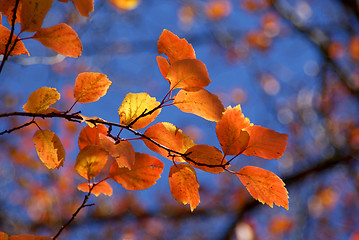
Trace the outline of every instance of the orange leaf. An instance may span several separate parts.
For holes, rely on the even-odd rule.
[[[106,151],[108,151],[111,156],[115,158],[117,163],[119,167],[127,167],[130,171],[135,162],[135,153],[134,149],[132,145],[129,141],[120,141],[119,143],[115,144],[115,142],[110,138],[102,134],[101,133],[99,137],[101,145]]]
[[[89,145],[96,145],[100,146],[99,134],[101,133],[107,135],[107,132],[108,130],[106,126],[102,124],[99,124],[95,127],[86,126],[81,130],[78,141],[79,148],[80,150]]]
[[[167,59],[163,57],[159,56],[157,56],[156,59],[161,73],[165,79],[169,82],[171,82],[167,79],[167,75],[169,70],[170,65]]]
[[[89,13],[93,12],[94,10],[94,0],[72,0],[77,10],[80,14],[81,16],[85,17],[89,17]]]
[[[256,156],[267,159],[277,159],[281,157],[286,150],[287,140],[288,134],[282,134],[270,129],[255,125],[254,126],[250,126],[245,129],[248,133],[250,137],[248,145],[246,149],[243,153],[248,156]]]
[[[248,118],[245,118],[241,110],[240,105],[237,106],[232,109],[231,105],[227,108],[222,117],[218,122],[216,126],[216,133],[222,149],[225,155],[236,155],[241,152],[247,147],[249,140],[249,135],[246,131],[242,130],[250,125],[250,122]]]
[[[53,0],[28,0],[24,1],[20,1],[22,2],[21,15],[21,32],[27,31],[30,32],[34,32],[41,28],[44,19],[47,13],[51,7],[52,5]]]
[[[8,17],[7,18],[7,20],[10,26],[12,25],[13,11],[15,7],[16,0],[1,0],[0,3],[0,12],[2,12],[4,16]],[[20,15],[22,4],[22,3],[23,2],[19,1],[17,9],[15,23],[20,23]],[[1,16],[0,19],[1,21]]]
[[[284,183],[278,176],[271,172],[261,168],[250,166],[246,166],[236,173],[242,183],[246,188],[253,198],[264,204],[265,203],[272,207],[274,202],[277,206],[281,206],[288,210],[289,209],[288,194]]]
[[[24,111],[34,113],[45,113],[49,107],[55,103],[60,99],[60,95],[55,88],[43,87],[42,87],[31,93],[28,98],[27,103],[23,105],[23,107]]]
[[[112,188],[107,182],[103,181],[99,183],[92,189],[91,193],[95,195],[96,197],[100,195],[101,193],[108,196],[111,196],[113,192]],[[91,182],[90,184],[86,182],[87,183],[82,183],[77,186],[77,189],[83,192],[89,192],[89,188],[93,186],[93,185]]]
[[[160,144],[170,149],[181,153],[185,153],[188,149],[195,145],[192,139],[182,133],[182,130],[178,128],[172,124],[167,122],[161,122],[163,123],[158,123],[150,127],[146,130],[144,134],[148,137]],[[186,162],[180,157],[175,157],[169,156],[168,151],[156,145],[150,141],[144,138],[142,138],[147,147],[152,150],[171,160],[175,159],[173,160],[180,162]]]
[[[185,39],[181,39],[176,35],[169,31],[165,29],[164,29],[161,35],[157,44],[158,52],[160,54],[165,53],[168,57],[171,65],[172,64],[178,60],[189,59],[195,59],[196,57],[195,52],[191,44],[188,43]]]
[[[75,81],[74,92],[74,97],[78,102],[83,103],[87,103],[94,102],[98,100],[107,93],[108,89],[112,83],[107,77],[105,74],[90,72],[83,72],[78,75]]]
[[[181,202],[185,205],[190,203],[191,212],[197,207],[200,202],[200,198],[198,188],[199,190],[199,185],[196,174],[195,170],[191,166],[187,164],[178,164],[174,165],[170,168],[169,179],[169,184],[171,189],[171,193],[174,198],[179,202]]]
[[[82,52],[82,45],[80,40],[76,32],[68,25],[64,23],[61,23],[54,26],[47,28],[41,28],[31,37],[36,40],[37,40],[43,44],[43,45],[52,49],[58,53],[67,56],[76,58],[80,56]]]
[[[114,162],[110,170],[110,178],[121,184],[125,189],[130,190],[141,190],[146,189],[150,187],[155,184],[158,179],[159,179],[165,165],[158,159],[147,154],[140,153],[136,152],[135,157],[135,163],[131,170],[127,168],[119,168],[118,163]]]
[[[8,240],[8,234],[4,233],[5,232],[0,232],[0,240]]]
[[[149,112],[160,105],[160,103],[156,101],[155,97],[150,97],[148,93],[128,93],[124,99],[118,111],[120,118],[120,123],[126,125],[130,125],[134,120],[138,118],[138,119],[132,126],[133,129],[140,129],[145,127],[149,124],[154,121],[157,116],[161,111],[161,109],[158,109],[151,114],[143,117],[139,117]]]
[[[193,166],[204,171],[210,172],[211,173],[220,173],[224,171],[223,165],[227,162],[224,158],[224,157],[220,150],[213,146],[205,145],[195,145],[187,150],[185,154],[187,155],[187,158],[183,158]]]
[[[110,1],[115,7],[121,11],[129,11],[134,9],[139,5],[140,1],[141,0],[110,0]]]
[[[33,141],[36,149],[36,151],[40,159],[45,165],[48,169],[51,169],[58,168],[61,166],[63,166],[63,162],[65,158],[65,151],[62,144],[60,140],[56,134],[50,130],[37,130],[34,135],[33,137]]]
[[[32,235],[26,234],[24,235],[13,235],[8,238],[8,240],[51,240],[52,238],[47,237],[39,235]]]
[[[95,145],[89,145],[82,149],[79,153],[76,160],[75,167],[75,171],[81,176],[88,180],[97,176],[101,171],[105,165],[107,161],[108,155],[107,151],[106,151],[99,146]]]
[[[181,88],[185,88],[183,89],[189,90],[193,88],[202,88],[207,86],[211,81],[208,75],[207,69],[204,63],[199,60],[195,59],[183,59],[185,60],[180,60],[170,65],[168,73],[166,78],[170,81],[171,84],[170,89]]]
[[[16,44],[13,51],[12,50],[10,56],[17,55],[25,54],[29,55],[29,53],[25,47],[22,41],[14,34],[9,48],[8,47],[8,52],[15,42],[16,40]],[[5,54],[6,45],[7,45],[11,31],[4,26],[0,24],[0,54],[3,55]]]
[[[225,109],[218,97],[204,89],[200,89],[197,91],[188,91],[181,89],[175,97],[174,104],[177,107],[183,112],[192,113],[201,117],[207,120],[212,121],[218,122],[220,120]]]

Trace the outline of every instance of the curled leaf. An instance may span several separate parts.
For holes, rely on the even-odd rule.
[[[82,149],[81,149],[77,157],[75,165],[75,171],[81,176],[88,180],[97,176],[101,171],[105,165],[107,161],[108,155],[107,151],[106,151],[99,146],[95,145],[89,145]]]
[[[43,87],[42,87],[31,93],[28,99],[26,105],[25,103],[23,107],[24,111],[34,113],[45,113],[49,107],[55,103],[60,99],[60,95],[55,88]]]
[[[91,193],[95,195],[96,197],[100,195],[101,193],[105,195],[110,196],[112,195],[113,191],[112,187],[107,183],[107,182],[103,181],[99,183],[95,185],[96,186],[92,189]],[[89,192],[89,190],[93,185],[91,182],[90,184],[86,182],[87,183],[82,183],[77,186],[77,189],[83,192]]]

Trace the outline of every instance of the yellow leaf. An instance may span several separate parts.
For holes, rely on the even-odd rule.
[[[77,10],[80,14],[81,16],[85,17],[89,17],[89,13],[93,12],[94,10],[94,0],[72,0]]]
[[[110,1],[118,10],[123,11],[129,11],[134,9],[139,5],[140,1],[141,0],[110,0]]]
[[[91,193],[95,195],[96,197],[100,195],[101,193],[108,196],[111,196],[113,192],[112,188],[107,182],[103,181],[99,183],[95,185],[96,186],[92,189]],[[86,182],[87,183],[82,183],[77,186],[77,189],[83,192],[89,192],[89,187],[90,189],[93,185],[91,182],[90,184]]]
[[[199,185],[196,174],[195,170],[191,166],[187,164],[178,164],[172,166],[170,170],[169,177],[169,184],[171,189],[171,193],[174,198],[179,202],[181,202],[185,205],[190,203],[191,212],[197,207],[200,202],[200,198],[198,188],[199,190]]]
[[[277,206],[281,206],[288,210],[289,208],[288,193],[285,187],[284,183],[278,176],[271,172],[261,168],[250,166],[246,166],[236,173],[236,174],[242,183],[246,188],[253,198],[264,204],[265,203],[272,207],[274,202]]]
[[[44,19],[47,13],[51,7],[52,5],[53,0],[24,0],[26,1],[21,1],[22,3],[21,14],[20,13],[21,19],[21,32],[27,31],[30,32],[34,32],[41,28]]]
[[[60,99],[60,95],[55,88],[43,87],[42,87],[30,94],[26,104],[23,107],[24,111],[34,113],[45,113],[49,107],[55,103]]]
[[[29,53],[25,47],[22,41],[14,34],[11,42],[10,47],[17,41],[13,51],[11,51],[10,56],[17,55],[25,54],[29,55]],[[4,26],[0,24],[0,54],[3,55],[5,54],[6,45],[7,45],[11,31]]]
[[[120,123],[126,125],[130,125],[134,120],[138,119],[135,123],[130,126],[134,129],[140,129],[145,127],[149,124],[154,121],[157,116],[161,111],[160,108],[150,114],[143,117],[139,117],[149,112],[160,105],[160,103],[156,101],[155,97],[150,97],[148,93],[128,93],[124,99],[118,111],[120,118]]]
[[[78,102],[83,103],[87,103],[94,102],[98,100],[107,93],[108,89],[112,83],[107,77],[105,74],[90,72],[83,72],[85,73],[80,73],[77,77],[75,81],[74,92],[74,97]]]
[[[63,162],[65,158],[65,151],[62,144],[60,140],[56,134],[50,130],[37,130],[33,137],[33,141],[36,149],[36,151],[40,159],[45,165],[48,169],[51,169],[58,168],[61,166],[63,166]]]
[[[88,145],[80,151],[77,157],[75,165],[75,171],[81,176],[88,180],[97,176],[101,171],[105,165],[107,161],[108,155],[107,151],[106,151],[99,146],[95,145]]]
[[[135,163],[131,170],[124,167],[120,168],[116,162],[111,166],[110,173],[110,178],[119,183],[127,190],[141,190],[146,189],[150,187],[155,184],[158,179],[159,179],[165,165],[158,159],[147,154],[139,153],[136,152],[135,157]]]

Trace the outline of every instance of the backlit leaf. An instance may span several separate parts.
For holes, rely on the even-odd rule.
[[[107,182],[103,181],[99,183],[92,189],[91,193],[95,195],[96,197],[100,195],[101,193],[105,195],[110,196],[112,195],[113,191],[112,187],[107,183]],[[91,182],[90,184],[86,182],[87,183],[82,183],[77,186],[77,189],[83,192],[89,192],[89,188],[93,186],[93,185]]]
[[[191,166],[187,164],[178,164],[174,165],[170,168],[169,179],[169,184],[171,189],[171,193],[174,198],[179,202],[181,202],[185,205],[190,203],[191,212],[197,207],[200,202],[200,198],[198,188],[199,190],[199,185],[196,174],[195,170]]]
[[[153,112],[153,113],[143,117],[140,116],[149,112],[160,105],[160,103],[156,101],[155,97],[150,97],[148,93],[128,93],[124,99],[118,111],[120,118],[120,123],[126,125],[131,124],[135,119],[139,118],[132,126],[133,129],[140,129],[145,127],[153,121],[154,121],[157,116],[161,111],[160,108]]]
[[[1,0],[0,3],[0,12],[2,12],[5,17],[7,17],[8,22],[10,26],[12,25],[13,11],[15,7],[16,0]],[[16,16],[15,23],[20,23],[20,15],[22,4],[22,3],[20,0],[18,4]],[[0,18],[1,20],[1,16]]]
[[[164,29],[161,35],[157,44],[158,52],[160,54],[164,53],[168,56],[170,64],[172,64],[177,61],[179,60],[188,59],[195,59],[196,57],[195,52],[191,44],[188,43],[185,39],[181,39],[176,35],[169,31],[165,29]]]
[[[37,130],[33,137],[33,141],[36,149],[36,151],[40,159],[45,165],[48,169],[51,169],[58,168],[61,166],[63,166],[63,162],[65,158],[65,151],[62,144],[60,140],[55,133],[50,130]]]
[[[217,96],[211,93],[204,89],[200,89],[197,91],[188,91],[181,89],[175,97],[174,104],[177,107],[183,112],[192,113],[201,117],[207,120],[212,121],[218,122],[220,120],[225,109],[223,105]]]
[[[147,154],[139,153],[136,152],[135,157],[135,163],[131,170],[127,168],[123,167],[124,168],[119,168],[116,162],[111,166],[110,173],[110,178],[121,184],[125,189],[130,190],[141,190],[146,189],[150,187],[155,184],[158,179],[159,179],[165,165],[158,159]]]
[[[47,28],[41,28],[36,32],[32,38],[42,43],[43,45],[52,49],[58,53],[67,56],[76,58],[80,56],[82,52],[82,45],[80,40],[76,32],[68,25],[64,23],[61,23],[54,26]]]
[[[79,147],[80,150],[89,145],[96,145],[100,146],[99,133],[107,135],[107,132],[108,130],[106,126],[102,124],[98,124],[98,125],[93,127],[87,126],[83,127],[79,135],[78,143]]]
[[[157,56],[156,59],[161,73],[165,79],[169,82],[171,82],[167,79],[167,75],[169,70],[170,65],[167,59],[163,57],[159,56]]]
[[[80,151],[77,157],[75,165],[75,171],[81,176],[88,180],[97,176],[101,171],[105,165],[107,161],[108,155],[107,151],[106,151],[99,146],[95,145],[90,145],[80,150]]]
[[[94,0],[72,0],[77,10],[80,14],[81,16],[85,17],[89,17],[89,13],[93,12],[94,10]]]
[[[83,103],[88,103],[97,101],[97,100],[106,94],[109,88],[112,83],[107,77],[105,74],[90,72],[83,72],[78,75],[75,81],[74,92],[74,97],[78,102]]]
[[[22,41],[14,34],[9,48],[8,47],[8,52],[15,42],[16,40],[16,44],[13,51],[12,50],[10,56],[17,55],[25,54],[29,55],[29,53],[25,47]],[[4,26],[0,24],[0,55],[4,55],[5,53],[6,45],[8,42],[11,31],[7,28]]]
[[[140,1],[141,0],[110,0],[110,1],[115,7],[121,11],[129,11],[134,9],[139,5]]]
[[[52,238],[47,237],[39,235],[32,235],[26,234],[24,235],[13,235],[8,238],[8,240],[51,240]]]
[[[50,106],[55,103],[60,99],[60,95],[55,88],[43,87],[41,87],[29,95],[27,102],[23,107],[24,111],[34,113],[45,113]]]
[[[243,113],[242,113],[240,105],[239,105],[233,108],[230,106],[227,108],[222,117],[217,123],[216,128],[216,133],[222,149],[225,155],[235,155],[243,151],[247,147],[249,140],[249,134],[243,129],[251,125],[249,119],[244,117]]]
[[[30,32],[34,32],[40,29],[42,25],[44,19],[47,13],[51,7],[52,5],[53,0],[27,0],[25,1],[21,1],[22,3],[21,14],[21,32],[27,31]]]
[[[270,129],[255,125],[254,126],[250,126],[246,128],[246,130],[250,137],[248,145],[246,149],[243,153],[248,156],[256,156],[267,159],[277,159],[281,157],[286,150],[287,140],[288,134],[282,134]]]
[[[274,202],[277,206],[281,206],[288,210],[289,209],[288,194],[284,183],[278,176],[271,172],[261,168],[250,166],[246,166],[236,173],[242,183],[246,188],[253,198],[264,204],[265,203],[272,207]]]
[[[224,171],[223,167],[222,166],[227,162],[224,158],[224,156],[221,151],[216,148],[217,147],[206,145],[195,145],[187,150],[185,154],[187,155],[187,158],[183,158],[193,166],[204,171],[206,171],[212,173],[220,173]]]
[[[185,88],[183,89],[189,90],[193,88],[202,88],[207,86],[211,81],[208,75],[207,69],[204,63],[199,60],[195,59],[183,59],[185,60],[180,60],[170,65],[166,79],[167,78],[170,82],[170,89],[181,88]]]

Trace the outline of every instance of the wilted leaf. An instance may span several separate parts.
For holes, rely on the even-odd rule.
[[[247,189],[253,198],[264,204],[265,203],[272,207],[274,202],[277,206],[281,206],[288,210],[289,209],[288,194],[284,183],[278,176],[271,172],[261,168],[250,166],[246,166],[236,173],[242,183]]]
[[[42,28],[37,31],[32,38],[42,43],[43,45],[52,49],[58,53],[67,56],[76,58],[80,56],[82,52],[82,45],[80,40],[76,32],[68,25],[64,23],[61,23],[54,26],[47,28]]]
[[[157,56],[156,59],[161,73],[165,79],[169,82],[171,82],[167,79],[167,75],[169,70],[170,65],[167,59],[163,57],[159,56]]]
[[[30,55],[29,54],[22,41],[14,34],[10,45],[8,49],[8,52],[10,49],[16,41],[17,41],[13,51],[11,51],[10,56],[17,55],[26,54]],[[0,24],[0,55],[4,55],[5,53],[6,45],[8,42],[11,32],[11,31],[4,26]]]
[[[98,124],[97,126],[91,128],[90,126],[86,126],[81,130],[78,141],[79,148],[80,150],[89,145],[96,145],[100,146],[99,135],[100,133],[103,134],[107,135],[107,132],[108,130],[106,126],[102,124]]]
[[[65,158],[65,151],[62,144],[60,140],[56,134],[50,130],[37,130],[33,137],[33,141],[36,149],[36,151],[40,159],[45,165],[48,169],[51,169],[58,168],[61,166],[63,166],[63,162]]]
[[[94,10],[94,0],[72,0],[77,10],[80,14],[81,16],[85,17],[89,17],[89,13],[93,12]]]
[[[225,109],[223,105],[217,96],[211,93],[204,89],[200,89],[197,91],[188,91],[181,89],[175,97],[174,104],[177,107],[183,112],[192,113],[201,117],[207,120],[212,121],[218,122],[220,120]]]
[[[110,178],[121,184],[125,189],[130,190],[141,190],[146,189],[150,187],[155,184],[158,179],[159,179],[165,165],[158,159],[147,154],[139,153],[136,152],[135,159],[135,163],[131,170],[127,168],[123,167],[124,168],[119,168],[116,162],[111,166],[110,173]]]
[[[50,106],[55,103],[60,99],[60,95],[55,88],[43,87],[41,87],[29,95],[27,102],[23,107],[24,111],[34,113],[45,113]]]
[[[78,75],[75,81],[74,92],[74,97],[78,102],[83,103],[88,103],[97,101],[99,98],[103,96],[107,93],[108,89],[112,83],[107,77],[105,74],[90,72],[83,72]]]
[[[171,85],[170,84],[170,89],[180,88],[184,88],[186,90],[190,90],[194,88],[202,88],[207,86],[211,81],[208,74],[207,69],[204,63],[199,60],[195,59],[183,59],[185,60],[180,60],[170,65],[167,76],[166,78],[170,81]]]
[[[108,196],[111,196],[113,192],[112,188],[107,182],[103,181],[99,183],[92,189],[91,193],[95,195],[96,197],[100,195],[101,193]],[[77,186],[77,189],[83,192],[89,192],[89,188],[93,186],[93,184],[92,183],[88,184],[86,181],[86,183],[82,183]]]
[[[224,155],[216,147],[207,145],[195,145],[187,150],[186,152],[187,160],[185,157],[184,159],[193,166],[204,171],[206,171],[212,173],[220,173],[224,171],[223,165],[227,163],[228,162],[224,159]]]
[[[75,167],[76,172],[81,176],[88,180],[97,176],[101,171],[105,165],[107,161],[108,155],[107,151],[106,151],[99,146],[95,145],[89,145],[82,149],[79,153],[76,160]]]
[[[129,11],[134,9],[139,5],[140,1],[141,0],[110,0],[110,1],[115,7],[121,11]]]
[[[0,13],[1,11],[6,18],[7,16],[7,20],[10,26],[12,25],[13,11],[15,7],[16,0],[1,0],[0,3]],[[20,23],[20,15],[22,4],[22,3],[23,2],[19,1],[17,9],[15,23]],[[1,16],[0,19],[1,21]]]
[[[190,203],[191,212],[197,207],[200,202],[200,198],[198,188],[199,190],[199,185],[196,174],[195,170],[191,166],[187,164],[178,164],[172,166],[170,170],[169,177],[169,184],[171,189],[171,193],[174,198],[179,202],[181,202],[185,205]]]
[[[192,139],[183,134],[181,129],[179,129],[171,123],[165,122],[161,122],[163,123],[158,123],[150,127],[146,130],[144,134],[148,137],[160,144],[172,150],[176,151],[180,153],[184,153],[190,148],[195,145]],[[147,147],[152,150],[171,160],[174,160],[180,162],[186,162],[180,157],[175,157],[167,156],[169,155],[168,151],[156,145],[150,141],[144,138],[142,138]]]
[[[158,52],[160,54],[165,53],[168,57],[171,65],[172,64],[178,60],[189,59],[195,59],[196,57],[195,52],[191,44],[188,43],[185,39],[181,39],[176,35],[169,31],[165,29],[164,29],[161,35],[157,44]]]
[[[39,235],[32,235],[26,234],[24,235],[13,235],[8,238],[8,240],[51,240],[52,238],[47,237]]]
[[[34,32],[41,28],[44,19],[47,13],[51,7],[52,5],[53,0],[28,0],[24,1],[20,1],[22,2],[21,15],[21,32],[27,31],[30,32]]]
[[[140,116],[149,112],[160,105],[160,103],[156,101],[155,97],[150,97],[148,93],[128,93],[124,99],[118,111],[120,118],[120,123],[125,125],[129,125],[136,119]],[[161,109],[157,109],[153,113],[143,117],[140,117],[132,126],[133,129],[140,129],[145,127],[153,121],[154,121],[157,116],[161,111]]]

